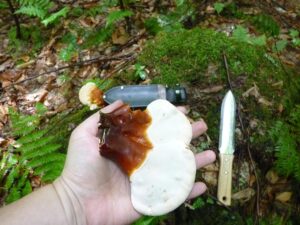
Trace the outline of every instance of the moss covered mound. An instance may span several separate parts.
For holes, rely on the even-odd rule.
[[[167,33],[159,33],[156,38],[148,44],[139,58],[139,62],[149,68],[152,68],[154,72],[152,78],[154,83],[174,84],[182,82],[191,82],[205,79],[205,83],[216,81],[222,82],[226,80],[226,72],[223,59],[223,52],[227,57],[230,70],[233,77],[241,75],[246,75],[252,77],[257,76],[256,81],[274,78],[280,79],[282,76],[282,70],[277,61],[269,55],[267,55],[265,49],[228,37],[223,33],[207,29],[201,29],[197,28],[192,30],[181,30],[177,32]],[[215,74],[209,74],[210,77],[204,76],[209,73],[208,69],[215,66]]]

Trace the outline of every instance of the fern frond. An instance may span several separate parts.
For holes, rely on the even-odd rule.
[[[12,120],[14,121],[12,125],[14,129],[15,128],[20,128],[24,126],[30,126],[35,125],[37,124],[39,120],[38,121],[38,116],[36,115],[28,115],[24,116],[19,116],[18,119],[20,120]]]
[[[106,27],[110,26],[115,23],[125,18],[126,17],[132,16],[133,14],[133,12],[128,10],[122,10],[118,11],[114,11],[110,12],[108,16],[107,15]]]
[[[57,162],[49,162],[51,163],[47,163],[42,165],[38,167],[34,170],[35,175],[42,175],[47,174],[53,170],[57,170],[62,171],[63,167],[63,165],[61,163]]]
[[[17,14],[25,14],[29,16],[38,17],[41,19],[45,19],[43,18],[45,17],[47,12],[44,10],[40,8],[35,7],[37,6],[33,6],[29,5],[31,6],[23,6],[19,9],[14,12]]]
[[[18,143],[20,143],[22,145],[28,144],[29,143],[34,142],[38,140],[44,136],[48,131],[45,129],[41,129],[43,130],[38,130],[28,135],[24,136],[19,139],[18,138]]]
[[[21,198],[22,196],[20,190],[15,187],[13,187],[10,191],[6,198],[6,203],[11,203]]]
[[[41,22],[46,26],[49,24],[53,23],[54,22],[59,18],[61,17],[65,17],[69,11],[70,10],[69,7],[65,7],[63,8],[57,12],[52,14]]]
[[[298,147],[298,142],[297,144],[298,137],[295,137],[291,132],[291,128],[288,124],[281,121],[277,121],[271,130],[270,135],[273,140],[276,144],[275,153],[276,158],[275,165],[276,168],[279,173],[285,176],[293,176],[296,180],[300,181],[300,153]],[[300,117],[300,112],[298,116]]]
[[[37,149],[36,151],[31,151],[23,154],[22,156],[22,160],[29,160],[37,157],[41,157],[57,151],[62,146],[59,144],[51,144],[46,146],[41,149]]]
[[[60,169],[55,169],[50,171],[42,177],[42,181],[45,182],[49,182],[54,180],[61,174],[62,168]]]
[[[27,152],[28,153],[29,153],[35,150],[37,150],[46,145],[53,142],[57,137],[55,136],[46,136],[48,137],[44,137],[32,142],[27,143],[21,146],[19,149],[25,156]],[[30,136],[31,136],[31,134],[27,135]],[[19,141],[18,143],[20,143]]]
[[[29,180],[26,180],[24,187],[22,188],[21,195],[24,196],[32,192],[32,188]]]
[[[13,134],[13,135],[18,136],[25,136],[29,134],[35,130],[37,128],[34,126],[30,126],[32,127],[25,127],[22,129],[14,129]]]
[[[18,182],[16,186],[18,187],[16,188],[22,189],[22,188],[25,184],[28,178],[29,172],[28,170],[24,170],[26,171],[22,171],[24,172],[22,173],[20,178],[18,178]]]
[[[15,167],[12,167],[10,172],[6,179],[6,181],[4,187],[7,190],[9,190],[13,185],[16,180],[16,179],[19,175],[20,171],[20,167],[19,165]]]
[[[48,154],[42,157],[35,158],[26,164],[30,167],[33,168],[35,168],[44,164],[56,161],[57,162],[64,163],[66,155],[61,153],[50,153],[52,154]]]

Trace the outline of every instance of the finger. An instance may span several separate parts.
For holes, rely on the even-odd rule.
[[[197,197],[202,194],[207,190],[207,186],[202,182],[196,182],[193,187],[187,199],[190,200],[188,199],[192,199],[196,197]]]
[[[198,169],[214,162],[216,158],[216,156],[214,152],[210,150],[205,150],[207,151],[204,151],[195,155],[197,169]]]
[[[186,115],[187,113],[188,115],[189,109],[188,111],[187,107],[182,106],[178,106],[177,109]]]
[[[77,135],[84,136],[88,135],[93,136],[97,136],[98,132],[98,124],[100,117],[100,116],[99,112],[96,112],[79,125],[73,132],[74,133]],[[104,113],[109,113],[118,108],[125,103],[122,103],[124,102],[118,100],[100,110]]]
[[[125,104],[120,100],[118,100],[109,105],[101,109],[101,112],[104,113],[109,113],[122,106],[123,105]]]
[[[201,135],[207,131],[207,127],[206,123],[202,120],[196,122],[195,121],[192,125],[193,138],[195,138]]]

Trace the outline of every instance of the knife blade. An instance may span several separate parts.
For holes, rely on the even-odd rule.
[[[234,147],[235,133],[236,106],[235,98],[232,92],[228,91],[225,96],[222,102],[221,111],[220,133],[219,140],[219,155],[220,165],[218,183],[218,192],[217,196],[219,201],[228,206],[231,205],[231,200],[232,178],[232,165],[234,157],[234,153],[235,149]]]
[[[103,94],[103,99],[106,103],[110,104],[117,100],[120,100],[134,108],[137,107],[145,107],[153,101],[157,99],[165,99],[172,103],[176,105],[179,104],[184,104],[187,99],[186,89],[180,86],[176,86],[172,88],[159,84],[152,84],[150,85],[129,85],[117,86],[110,89]]]

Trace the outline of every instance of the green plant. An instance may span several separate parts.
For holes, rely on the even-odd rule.
[[[291,112],[286,122],[282,121],[277,121],[270,131],[270,135],[272,139],[275,144],[275,153],[276,159],[275,166],[279,174],[286,176],[293,176],[300,183],[300,155],[299,148],[300,144],[299,140],[300,130],[300,105],[297,105]]]
[[[225,7],[225,4],[224,3],[216,2],[218,3],[214,3],[214,7],[215,11],[219,14],[222,12]]]
[[[292,39],[292,44],[297,47],[298,46],[300,46],[300,44],[299,31],[294,29],[290,29],[289,32],[290,35]]]
[[[257,37],[253,37],[249,35],[248,30],[243,27],[239,25],[238,25],[234,31],[233,32],[232,36],[238,41],[245,42],[254,45],[261,46],[265,46],[266,44],[266,37],[267,36],[263,35]]]
[[[147,30],[148,30],[150,34],[154,35],[160,32],[161,31],[169,32],[173,32],[178,30],[182,30],[186,22],[191,23],[195,20],[195,14],[196,12],[195,7],[192,1],[186,0],[180,0],[176,1],[176,7],[173,11],[164,12],[160,14],[155,17],[151,17],[145,20],[145,26]]]
[[[14,12],[17,14],[22,14],[33,17],[38,17],[45,26],[49,24],[54,23],[58,19],[62,17],[65,17],[69,11],[69,7],[64,7],[56,12],[52,13],[49,12],[51,8],[53,8],[54,4],[52,1],[48,0],[15,0],[19,3],[19,8]]]
[[[17,139],[17,143],[7,149],[9,150],[3,154],[1,161],[1,179],[0,181],[6,192],[6,202],[12,202],[31,192],[31,187],[30,180],[32,176],[40,176],[42,182],[51,182],[61,173],[65,159],[65,155],[69,137],[71,131],[70,126],[72,127],[83,119],[87,115],[88,109],[84,108],[80,110],[67,112],[59,114],[49,120],[45,116],[46,108],[41,104],[36,104],[36,114],[32,115],[27,115],[17,112],[12,109],[8,110],[11,120],[12,135]]]
[[[268,35],[274,36],[278,36],[280,31],[280,28],[278,24],[270,15],[264,14],[258,14],[251,18],[250,19],[251,22],[259,31]]]
[[[126,17],[132,16],[134,14],[131,11],[127,10],[121,10],[117,11],[113,11],[109,13],[106,19],[106,27],[108,27],[125,18]]]
[[[142,217],[138,220],[131,225],[157,225],[167,217],[165,216],[144,216]]]
[[[17,39],[17,34],[16,27],[12,27],[9,31],[8,33],[9,43],[8,48],[5,50],[10,51],[12,55],[17,56],[26,52],[26,54],[34,54],[42,48],[44,43],[45,39],[40,28],[35,26],[25,27],[26,26],[21,26],[22,39]]]
[[[135,77],[139,78],[137,79],[145,80],[147,76],[147,74],[145,70],[145,66],[142,65],[138,63],[134,65],[135,67]]]

